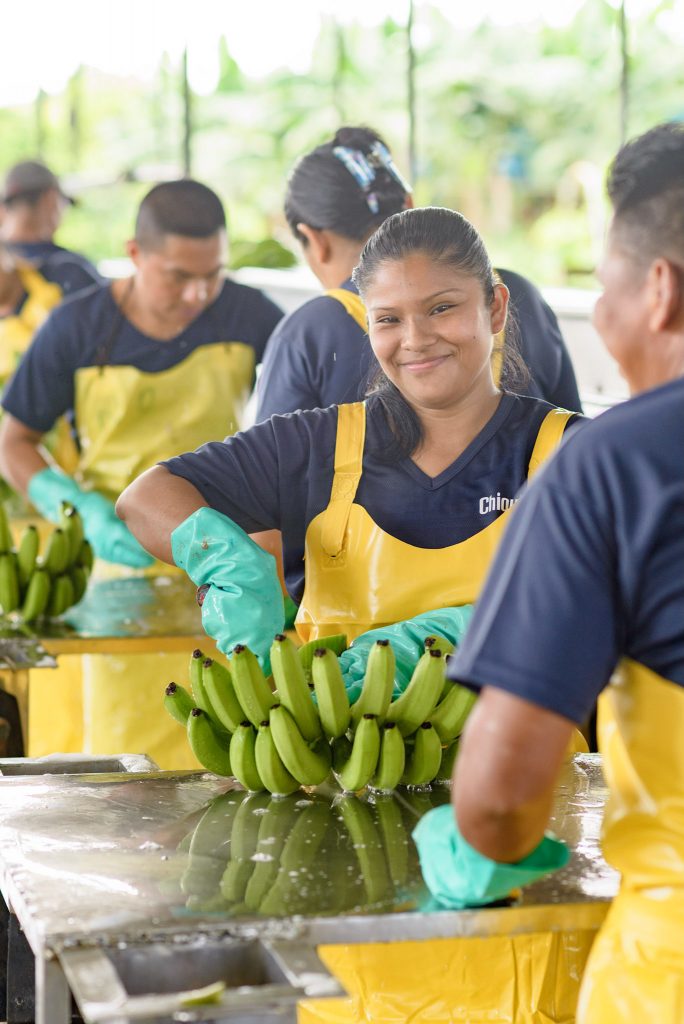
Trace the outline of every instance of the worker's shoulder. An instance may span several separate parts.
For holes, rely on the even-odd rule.
[[[103,282],[91,285],[79,291],[73,295],[65,297],[61,304],[52,310],[43,328],[47,327],[60,330],[66,329],[71,330],[77,329],[90,330],[93,324],[102,317],[110,316],[115,311],[116,307],[110,291],[110,282]]]

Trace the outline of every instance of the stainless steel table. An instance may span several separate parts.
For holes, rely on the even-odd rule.
[[[86,1020],[111,1021],[175,1019],[228,1019],[231,1013],[254,1012],[264,1004],[281,1007],[305,995],[334,995],[340,989],[315,956],[319,944],[419,940],[458,936],[485,936],[598,927],[617,888],[616,874],[603,862],[598,843],[605,792],[598,755],[579,755],[565,765],[556,796],[553,826],[574,852],[567,868],[525,889],[515,900],[487,909],[456,912],[435,907],[424,887],[410,831],[417,818],[431,806],[449,799],[446,788],[427,793],[401,791],[390,797],[343,797],[332,785],[276,801],[264,794],[245,795],[234,783],[204,773],[0,778],[0,885],[36,956],[37,1024],[66,1024],[71,987]],[[219,1007],[188,1007],[184,990],[228,978]]]

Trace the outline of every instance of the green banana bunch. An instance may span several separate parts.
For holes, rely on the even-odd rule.
[[[318,712],[325,734],[332,740],[344,735],[349,727],[351,719],[351,710],[338,658],[334,651],[326,648],[317,648],[313,653],[311,669],[314,690],[318,706]]]
[[[304,739],[309,743],[319,739],[322,734],[319,716],[313,701],[296,648],[292,641],[283,634],[277,634],[270,649],[270,660],[279,703],[289,711]]]
[[[428,648],[421,657],[414,671],[411,679],[404,693],[391,704],[386,716],[386,720],[396,722],[403,736],[409,736],[417,730],[421,724],[430,718],[431,713],[435,707],[444,687],[445,658],[438,649]]]
[[[389,710],[394,685],[395,663],[394,653],[388,640],[382,639],[375,642],[369,652],[362,691],[351,710],[352,721],[357,724],[364,715],[371,714],[383,721]]]
[[[39,555],[40,543],[39,534],[35,524],[25,526],[15,550],[5,507],[0,504],[0,610],[5,616],[18,610],[26,623],[45,615],[57,617],[83,598],[92,566],[92,551],[84,538],[81,518],[73,506],[63,504],[60,515],[61,525],[49,535],[43,556]]]

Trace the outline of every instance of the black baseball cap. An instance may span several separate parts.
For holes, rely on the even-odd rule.
[[[5,177],[4,186],[0,202],[7,204],[16,200],[34,197],[55,188],[65,200],[72,205],[76,205],[76,200],[64,192],[55,174],[45,165],[38,161],[23,161],[10,168]]]

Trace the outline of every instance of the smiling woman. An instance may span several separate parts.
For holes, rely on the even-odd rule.
[[[277,528],[283,535],[285,577],[290,597],[301,605],[295,626],[303,640],[344,632],[350,640],[369,630],[431,612],[470,604],[476,597],[514,499],[529,473],[555,448],[573,414],[558,411],[542,401],[505,392],[493,381],[490,353],[506,318],[507,289],[496,281],[480,236],[462,216],[447,210],[408,210],[392,217],[366,242],[355,277],[371,312],[369,334],[382,374],[365,402],[276,416],[238,435],[170,460],[144,474],[123,493],[117,509],[147,550],[186,569],[194,581],[211,584],[202,609],[205,627],[225,651],[249,635],[256,652],[265,660],[273,634],[258,635],[242,613],[247,598],[273,594],[274,567],[266,565],[248,580],[240,572],[241,554],[252,544],[244,534]]]

